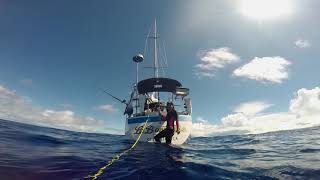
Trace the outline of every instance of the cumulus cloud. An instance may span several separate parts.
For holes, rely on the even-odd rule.
[[[245,114],[241,113],[235,113],[237,114],[233,114],[227,115],[228,116],[222,118],[221,121],[223,126],[226,127],[236,127],[243,126],[249,123],[249,119],[248,118]]]
[[[212,72],[204,72],[196,71],[195,70],[194,75],[199,78],[204,78],[202,77],[206,78],[209,78],[210,79],[215,77],[215,74]]]
[[[68,130],[86,132],[112,133],[116,133],[117,134],[121,133],[119,130],[108,128],[108,124],[103,120],[96,119],[88,116],[82,116],[75,114],[75,112],[69,110],[61,111],[57,111],[50,109],[43,108],[34,106],[31,101],[31,99],[18,95],[15,91],[11,90],[0,85],[0,118],[3,119],[32,124]]]
[[[195,70],[195,75],[199,77],[207,77],[211,78],[214,77],[214,74],[217,69],[225,68],[224,67],[229,64],[233,64],[239,61],[240,60],[239,56],[231,52],[231,49],[227,47],[223,47],[221,48],[215,49],[203,50],[198,52],[198,56],[201,62],[199,64],[195,65],[196,71]]]
[[[241,104],[234,109],[234,112],[241,113],[242,113],[248,116],[252,116],[257,114],[258,113],[263,111],[272,106],[273,105],[266,102],[258,101],[252,101],[254,102],[249,102]]]
[[[29,86],[33,84],[33,80],[29,78],[24,78],[26,79],[23,79],[19,81],[20,83],[20,84],[24,85]]]
[[[118,109],[114,107],[115,106],[108,104],[104,104],[106,105],[101,105],[95,108],[95,109],[104,111],[108,113],[113,113],[118,111]]]
[[[262,82],[264,83],[268,82],[275,83],[282,83],[282,81],[288,79],[288,67],[291,63],[287,60],[281,57],[275,56],[277,57],[261,57],[263,58],[256,57],[248,63],[234,70],[233,74],[234,76],[246,78]]]
[[[202,117],[199,117],[195,120],[198,122],[204,123],[208,123],[209,122]]]
[[[212,132],[217,132],[217,131],[219,127],[218,125],[212,124],[210,123],[206,120],[202,121],[198,121],[195,123],[193,123],[191,135],[194,136],[210,136]]]
[[[318,87],[315,88],[310,90],[303,88],[299,90],[298,91],[295,99],[291,100],[290,105],[290,111],[296,114],[300,117],[303,117],[312,115],[319,116],[320,114],[320,88]]]
[[[228,127],[226,127],[220,124],[216,124],[210,123],[207,121],[205,122],[197,122],[193,123],[191,134],[192,137],[199,137],[197,136],[206,137],[212,136],[229,135],[233,134],[232,135],[249,133],[249,131],[244,128]]]
[[[283,130],[287,130],[311,127],[320,125],[320,87],[316,87],[310,90],[303,88],[297,91],[294,98],[290,102],[288,111],[284,112],[269,113],[263,112],[269,107],[273,105],[266,103],[251,102],[242,104],[235,108],[234,113],[227,115],[221,119],[219,124],[213,124],[208,121],[204,122],[197,122],[193,124],[192,136],[209,136],[243,134],[253,134],[269,132]],[[256,110],[247,112],[245,111],[249,106],[253,107],[255,104],[259,106]],[[240,108],[241,112],[238,112]]]
[[[302,48],[307,48],[311,46],[311,43],[307,40],[303,39],[299,39],[294,42],[294,43],[297,47]]]

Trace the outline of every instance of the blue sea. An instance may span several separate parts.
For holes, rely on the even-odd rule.
[[[184,145],[175,147],[164,144],[140,143],[131,151],[123,156],[109,167],[105,171],[98,179],[162,180],[167,179],[320,179],[320,127],[313,128],[274,132],[255,135],[240,135],[209,137],[193,137]],[[94,134],[74,132],[23,124],[15,122],[0,120],[0,180],[36,180],[85,179],[86,176],[94,174],[111,159],[116,155],[131,147],[133,142],[120,135]]]

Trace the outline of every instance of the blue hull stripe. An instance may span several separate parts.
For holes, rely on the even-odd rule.
[[[160,122],[161,120],[160,116],[148,116],[150,117],[146,116],[142,116],[144,117],[139,117],[129,118],[128,120],[128,124],[143,123],[148,119],[149,119],[148,122]]]
[[[128,118],[128,124],[143,123],[148,119],[149,119],[148,122],[160,122],[162,121],[160,116],[156,116],[152,115],[154,116],[148,116],[150,117],[146,116],[136,117]],[[191,116],[186,116],[182,115],[181,117],[179,114],[179,121],[192,121]]]

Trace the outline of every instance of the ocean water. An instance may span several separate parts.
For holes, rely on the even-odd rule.
[[[320,127],[304,129],[276,132],[254,135],[242,135],[211,137],[195,137],[190,139],[187,144],[177,147],[169,146],[165,144],[139,143],[135,149],[124,155],[117,161],[105,170],[99,179],[127,179],[138,180],[153,179],[157,180],[172,179],[320,179]],[[133,142],[120,135],[109,135],[80,133],[41,127],[0,120],[0,180],[34,180],[81,179],[96,172],[109,160],[131,146]]]

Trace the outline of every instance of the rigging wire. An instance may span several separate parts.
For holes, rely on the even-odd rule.
[[[148,48],[148,42],[150,35],[150,34],[152,30],[152,25],[149,29],[149,32],[148,33],[145,41],[145,45],[143,55],[145,56],[147,52]]]
[[[166,75],[165,73],[163,63],[164,65],[164,58],[162,50],[163,51],[161,48],[161,46],[160,45],[157,47],[160,47],[159,49],[160,51],[160,55],[163,55],[159,57],[161,58],[159,58],[160,60],[160,65],[161,67],[160,68],[162,69],[163,77],[167,76]],[[158,42],[160,43],[160,41]]]
[[[165,41],[163,41],[164,54],[165,64],[167,68],[168,66],[167,56],[165,46]]]

